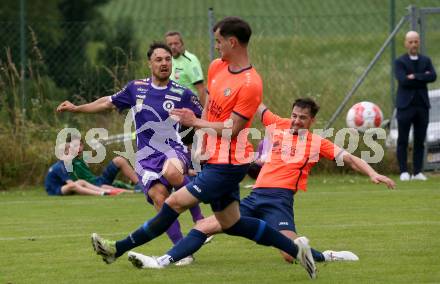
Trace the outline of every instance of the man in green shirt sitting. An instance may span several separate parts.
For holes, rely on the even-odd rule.
[[[141,184],[139,183],[139,179],[135,172],[129,164],[127,160],[122,157],[117,157],[113,158],[110,162],[105,168],[100,176],[96,176],[91,170],[87,163],[83,159],[81,154],[82,154],[84,147],[83,143],[79,137],[72,137],[70,144],[78,149],[78,155],[72,160],[73,172],[69,173],[71,178],[75,181],[80,179],[88,182],[94,185],[99,186],[107,185],[119,187],[123,187],[127,188],[128,186],[121,182],[115,180],[115,179],[120,170],[124,176],[125,176],[135,185],[134,189],[139,192],[142,188]]]

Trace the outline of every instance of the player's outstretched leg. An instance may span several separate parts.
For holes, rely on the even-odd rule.
[[[304,237],[297,238],[294,242],[279,232],[268,225],[262,220],[254,218],[242,216],[236,223],[229,228],[223,229],[224,233],[237,236],[241,236],[254,241],[262,245],[275,247],[287,253],[298,260],[303,267],[304,267],[311,278],[316,278],[316,267],[312,256],[311,249],[308,243],[308,239]]]
[[[97,254],[101,255],[106,263],[111,263],[126,252],[136,247],[146,243],[157,237],[166,231],[177,218],[180,215],[165,203],[164,204],[158,214],[129,235],[124,239],[115,242],[103,239],[95,233],[92,234],[92,241],[93,247]]]

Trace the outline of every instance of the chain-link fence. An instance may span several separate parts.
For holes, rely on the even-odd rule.
[[[342,7],[344,1],[311,1],[306,4],[301,1],[276,1],[272,4],[256,1],[252,11],[261,11],[262,16],[255,14],[242,16],[252,24],[254,32],[250,47],[252,63],[262,75],[265,85],[265,102],[282,115],[289,115],[289,106],[295,97],[311,96],[317,99],[323,107],[320,114],[317,126],[324,126],[341,101],[374,56],[389,34],[391,13],[388,1],[367,1],[368,5],[360,2]],[[39,69],[43,76],[61,90],[68,90],[70,96],[78,95],[87,100],[111,93],[133,78],[148,75],[145,60],[145,50],[151,41],[163,39],[163,34],[168,30],[179,30],[183,33],[187,49],[199,56],[205,72],[208,68],[210,44],[208,30],[208,10],[198,9],[198,13],[190,17],[182,10],[180,17],[171,15],[165,19],[159,9],[162,5],[132,1],[136,4],[117,3],[108,6],[102,11],[115,25],[79,22],[29,22],[26,26],[26,64],[29,70],[39,60],[43,67]],[[386,118],[392,114],[392,95],[390,91],[390,52],[386,51],[348,105],[362,100],[373,101],[382,108]],[[0,39],[4,46],[11,47],[12,61],[20,63],[20,23],[1,23]],[[406,28],[396,36],[398,53],[403,52],[401,45]],[[397,20],[407,11],[399,0],[395,16]],[[219,19],[229,14],[222,9],[214,8],[215,18]],[[24,95],[28,105],[35,95],[29,89]],[[47,94],[50,99],[60,100],[67,94],[62,92],[57,95]],[[235,14],[245,13],[245,7],[236,4],[240,9]],[[427,37],[435,37],[435,25],[429,24],[434,28]],[[5,50],[0,50],[0,57],[6,62]],[[344,122],[340,117],[335,125],[340,128]],[[144,11],[148,11],[148,17],[139,16]],[[435,53],[437,49],[432,47],[428,52]],[[126,43],[132,41],[136,46]],[[434,4],[436,1],[424,1]]]
[[[426,151],[425,162],[424,169],[440,169],[440,81],[438,78],[437,81],[430,85],[430,103],[431,101],[430,117],[428,127],[425,151]],[[420,25],[422,37],[422,52],[429,55],[437,71],[437,76],[439,76],[440,68],[440,51],[438,47],[440,46],[440,7],[435,8],[428,8],[420,9]]]
[[[283,116],[289,116],[294,98],[309,96],[315,98],[322,107],[317,119],[316,127],[324,127],[344,98],[364,71],[401,17],[408,13],[407,6],[414,3],[418,7],[432,7],[440,5],[437,0],[399,1],[372,0],[368,1],[330,0],[326,1],[310,0],[276,0],[270,1],[256,0],[180,1],[172,0],[152,1],[133,0],[129,1],[111,1],[101,9],[105,21],[84,22],[26,21],[23,36],[20,22],[0,22],[0,95],[0,117],[4,125],[11,124],[21,115],[19,110],[26,109],[24,115],[27,119],[43,125],[41,131],[60,128],[73,120],[61,121],[53,112],[55,105],[66,98],[82,102],[113,93],[130,80],[149,76],[146,60],[146,49],[153,40],[163,40],[163,36],[169,29],[182,32],[186,48],[200,58],[205,75],[210,61],[210,45],[208,8],[213,7],[215,21],[229,15],[241,16],[251,24],[253,31],[250,47],[250,55],[252,63],[262,76],[264,84],[264,101],[273,110]],[[357,90],[332,126],[338,128],[345,127],[345,115],[349,107],[360,101],[372,101],[381,108],[386,118],[390,118],[393,109],[392,76],[391,71],[392,53],[389,46]],[[425,39],[427,52],[436,67],[440,66],[440,51],[438,42],[440,38],[440,15],[430,15],[426,19]],[[83,120],[88,127],[103,127],[114,129],[115,135],[122,126],[115,123],[116,119],[100,118]],[[396,56],[404,53],[403,38],[410,25],[406,25],[395,37]],[[440,88],[438,81],[429,88]],[[21,64],[25,65],[25,72],[21,73]]]

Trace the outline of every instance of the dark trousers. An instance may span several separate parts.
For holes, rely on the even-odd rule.
[[[397,112],[398,129],[397,152],[397,157],[399,164],[400,172],[408,172],[407,165],[407,153],[409,134],[411,126],[413,124],[413,135],[414,139],[413,148],[413,170],[414,176],[422,171],[424,154],[424,145],[429,119],[429,109],[421,106],[411,106],[404,109],[398,109]]]

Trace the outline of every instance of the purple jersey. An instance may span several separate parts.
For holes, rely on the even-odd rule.
[[[120,110],[126,109],[130,108],[134,116],[137,141],[137,160],[140,161],[147,158],[153,158],[170,152],[170,150],[182,152],[187,152],[178,133],[179,124],[170,118],[169,111],[175,108],[190,108],[196,115],[200,117],[202,112],[202,107],[197,97],[188,89],[171,80],[166,87],[158,87],[153,85],[151,79],[145,79],[131,81],[119,92],[111,96],[112,103]]]

